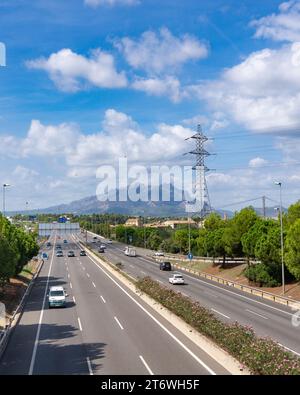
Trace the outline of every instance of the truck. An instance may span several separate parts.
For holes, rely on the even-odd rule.
[[[125,255],[130,256],[134,256],[134,257],[136,256],[136,252],[135,248],[127,246],[124,251]]]

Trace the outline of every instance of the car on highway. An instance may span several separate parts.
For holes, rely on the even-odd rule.
[[[53,307],[65,307],[66,305],[66,297],[68,296],[65,292],[64,288],[61,286],[52,286],[49,291],[48,298],[48,303],[49,309]]]
[[[80,251],[80,256],[86,256],[86,252],[83,250]]]
[[[56,257],[63,257],[63,252],[64,251],[60,250],[56,252]]]
[[[64,242],[65,244],[69,242],[65,239],[63,242]]]
[[[172,269],[171,263],[169,262],[160,262],[160,270],[171,271]]]
[[[49,247],[51,247],[51,242],[47,242],[46,246]]]
[[[100,247],[98,250],[99,253],[104,253],[105,251],[105,249]]]
[[[173,274],[169,279],[169,283],[174,284],[172,285],[179,284],[183,284],[185,283],[184,280],[183,276],[181,274],[175,273],[177,274]]]
[[[70,252],[69,250],[67,256],[70,257],[75,257],[75,255],[74,251],[70,250]]]
[[[112,244],[112,240],[110,239],[109,239],[105,242],[108,244]]]
[[[154,256],[164,256],[164,253],[162,251],[159,251],[155,252]]]
[[[97,240],[97,237],[95,236],[94,235],[93,240]]]
[[[44,252],[42,254],[42,259],[47,260],[48,260],[48,254]]]
[[[106,245],[102,244],[101,244],[99,248],[101,248],[106,249]]]
[[[56,249],[61,249],[63,247],[59,244],[57,244]]]

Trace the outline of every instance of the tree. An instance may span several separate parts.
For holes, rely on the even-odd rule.
[[[292,225],[299,219],[300,219],[300,200],[294,204],[289,206],[287,214],[284,217],[284,221],[288,227]]]
[[[205,229],[209,231],[213,231],[225,226],[225,221],[223,220],[222,219],[220,215],[216,213],[211,213],[205,220],[204,225]]]
[[[15,249],[11,246],[9,242],[4,236],[0,234],[0,285],[2,285],[12,277],[15,273],[17,262],[17,258]]]
[[[266,235],[271,227],[277,226],[277,223],[273,220],[266,220],[259,218],[249,230],[248,232],[243,235],[241,239],[243,252],[247,258],[255,258],[255,252],[256,246],[258,242],[263,235]]]
[[[287,233],[285,244],[286,253],[285,254],[285,263],[290,273],[299,281],[300,279],[300,219],[297,219],[294,223],[289,229]]]
[[[253,208],[249,207],[243,209],[234,216],[231,220],[227,221],[227,226],[224,233],[223,238],[227,255],[232,256],[243,256],[243,249],[241,240],[243,235],[249,231],[249,230],[259,218]]]

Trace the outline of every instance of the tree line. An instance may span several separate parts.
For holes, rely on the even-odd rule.
[[[36,241],[36,235],[31,233],[26,233],[24,229],[14,225],[8,220],[1,215],[0,216],[0,284],[1,286],[10,279],[10,278],[19,274],[30,259],[38,254],[39,247]]]

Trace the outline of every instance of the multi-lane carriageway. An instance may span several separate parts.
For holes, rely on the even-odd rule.
[[[49,250],[49,259],[45,262],[25,305],[23,313],[9,340],[7,347],[0,361],[0,374],[19,374],[23,375],[56,374],[90,375],[94,374],[125,375],[170,375],[194,374],[199,375],[229,374],[227,370],[189,339],[181,332],[110,274],[91,257],[79,255],[80,247],[75,238],[70,236],[67,244],[62,243],[64,257],[56,257],[55,251],[56,235],[51,238],[52,246]],[[48,308],[47,295],[50,286],[63,285],[68,295],[66,308]],[[72,258],[67,257],[67,250],[74,250],[76,256]]]
[[[295,312],[289,308],[281,305],[238,290],[228,286],[224,286],[220,284],[182,272],[187,284],[183,286],[177,286],[177,290],[193,299],[198,301],[204,306],[212,310],[214,314],[226,322],[230,322],[237,321],[244,325],[251,326],[259,336],[270,337],[288,350],[300,356],[300,325],[295,327],[292,323],[292,318]],[[108,244],[104,256],[113,263],[122,262],[124,271],[135,278],[149,276],[167,286],[173,286],[168,284],[168,279],[171,272],[160,272],[158,263],[149,256],[154,252],[137,247],[137,257],[127,257],[124,253],[124,244],[113,242],[112,244]],[[88,233],[87,241],[90,248],[97,249],[98,245],[92,242],[94,234]],[[80,238],[82,242],[86,241],[86,235],[81,233]],[[105,244],[105,239],[101,238],[100,242]]]

